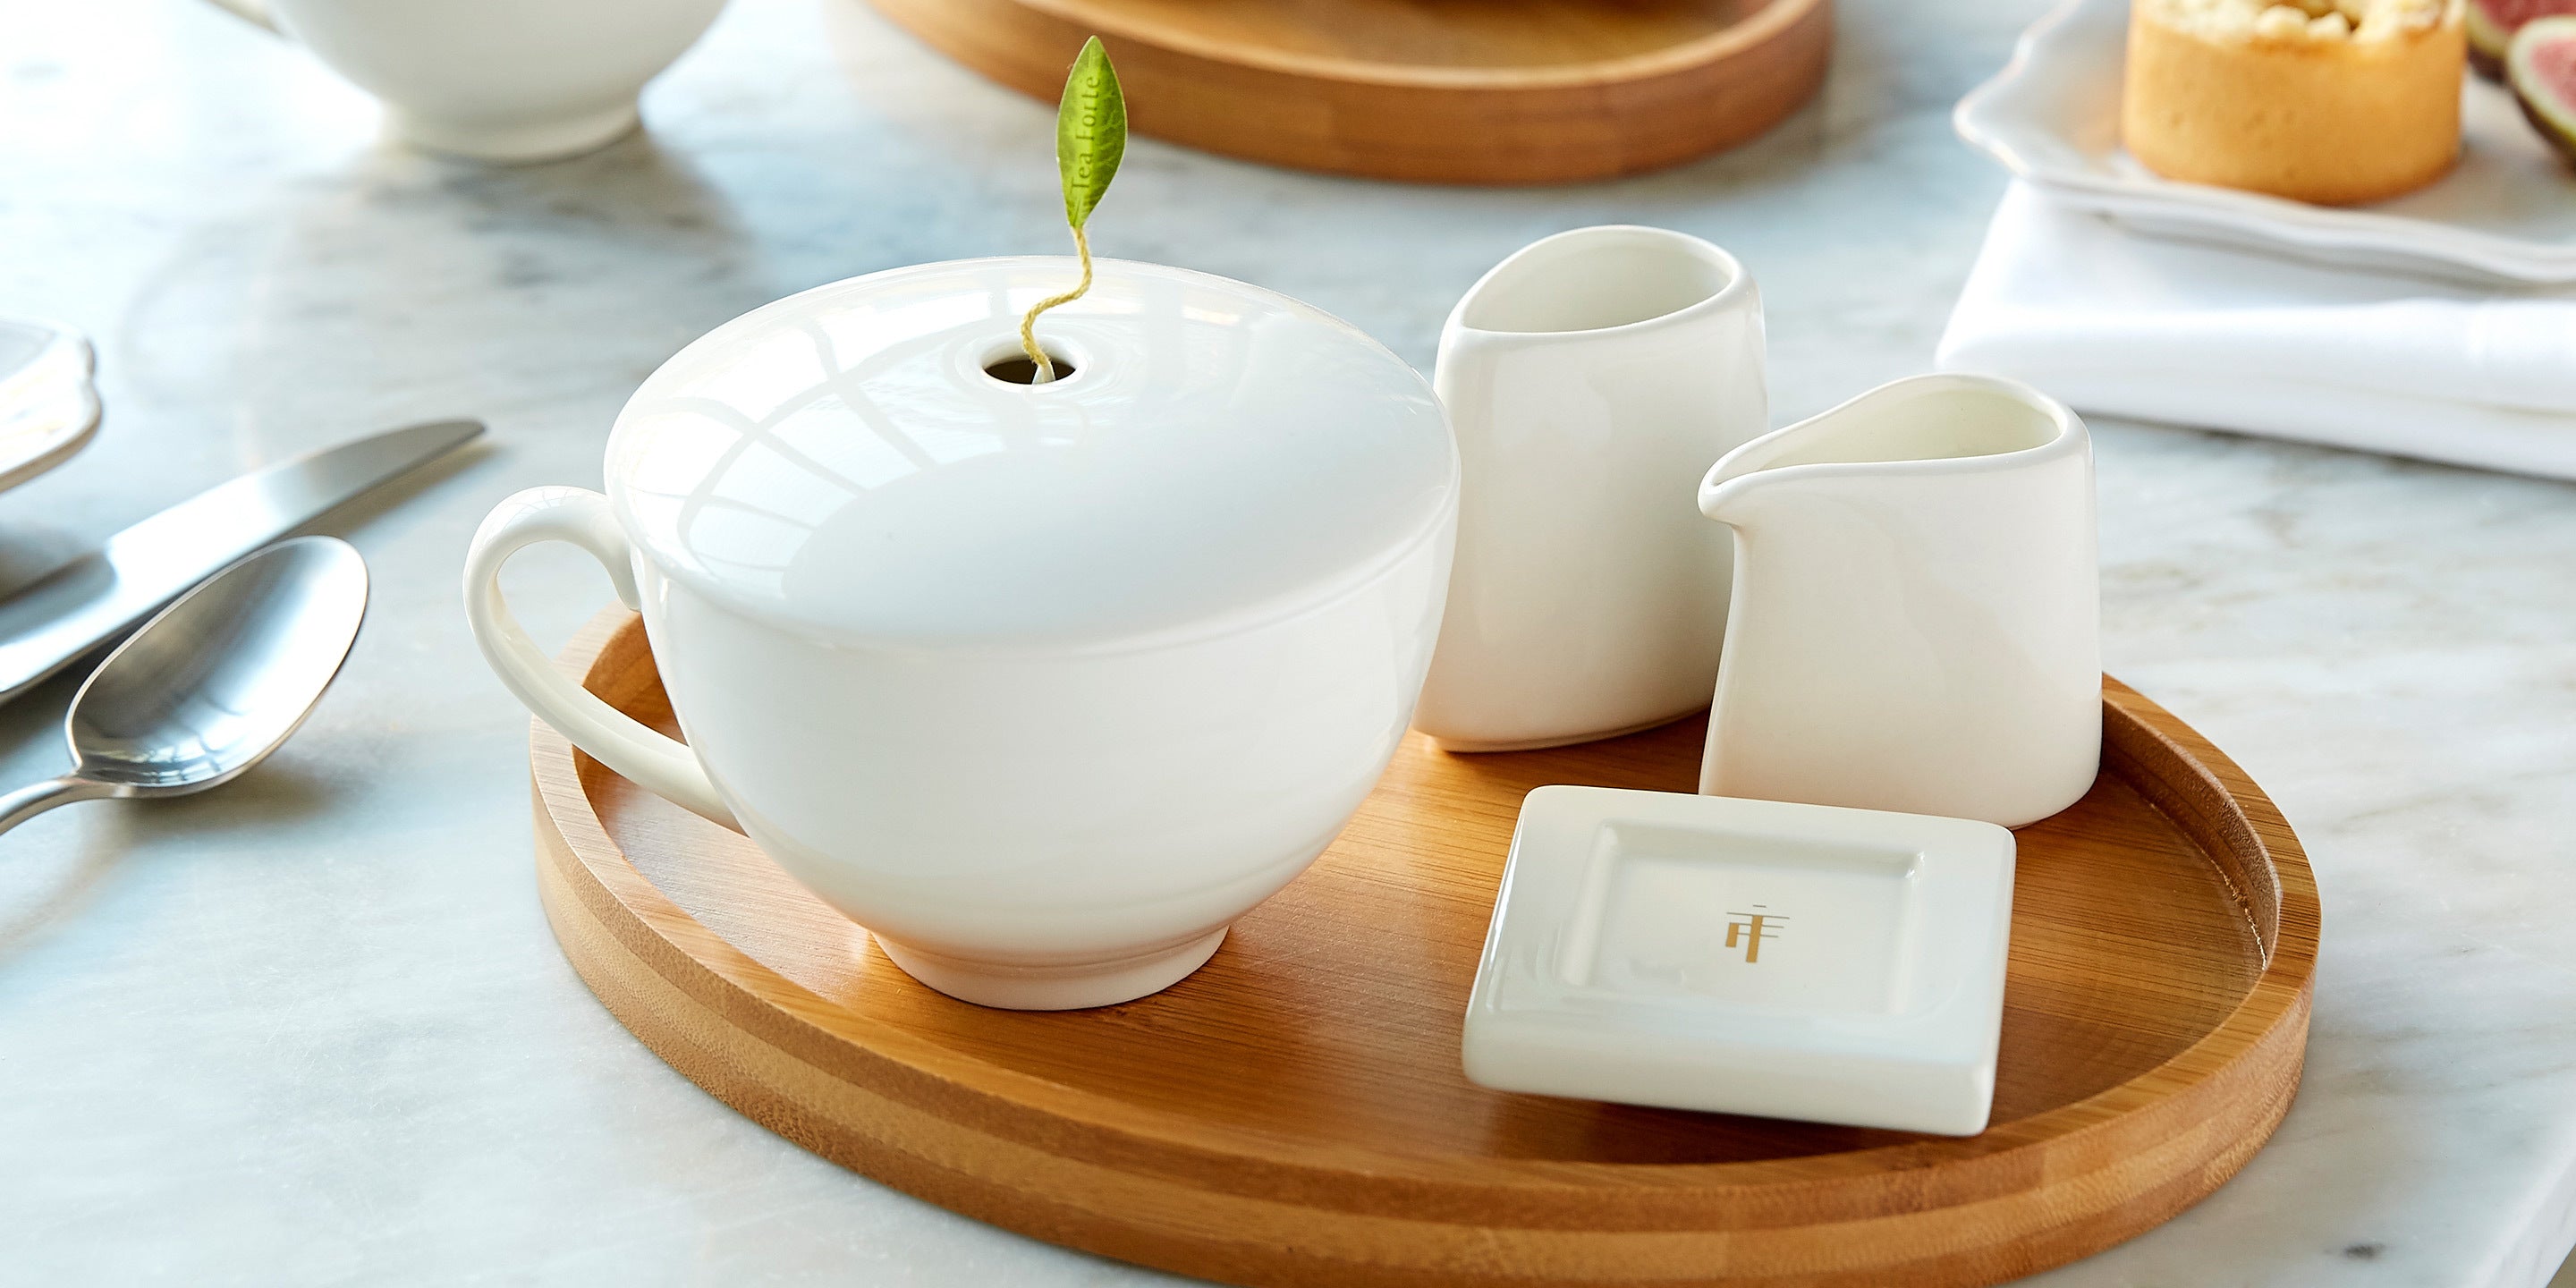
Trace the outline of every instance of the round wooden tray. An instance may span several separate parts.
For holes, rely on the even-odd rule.
[[[1240,921],[1209,965],[1163,994],[1115,1007],[1049,1014],[981,1009],[919,987],[745,839],[644,794],[537,726],[532,743],[541,896],[567,957],[614,1014],[674,1067],[724,1101],[805,1148],[930,1201],[1032,1236],[1174,1271],[1249,1285],[1973,1285],[2017,1277],[2088,1254],[2161,1223],[2223,1183],[2262,1145],[2290,1104],[2302,1063],[2319,922],[2314,884],[2294,836],[2258,787],[2192,730],[2124,686],[2106,682],[2106,772],[2078,806],[2022,831],[1994,1126],[1963,1140],[1502,1094],[1466,1083],[1458,1059],[1464,1007],[1521,795],[1544,782],[1691,790],[1702,736],[1696,721],[1581,748],[1451,757],[1412,737],[1354,822],[1310,871]],[[640,625],[614,608],[575,641],[564,662],[614,706],[674,728]]]
[[[1479,184],[1553,183],[1602,178],[1667,166],[1751,139],[1810,98],[1824,75],[1832,39],[1831,0],[1649,0],[1572,4],[1557,0],[1493,0],[1428,5],[1410,0],[875,0],[876,8],[945,53],[1004,85],[1054,104],[1083,40],[1100,35],[1118,67],[1136,131],[1207,150],[1285,166],[1403,180]]]

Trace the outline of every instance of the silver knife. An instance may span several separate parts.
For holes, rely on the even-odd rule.
[[[331,447],[233,479],[128,527],[109,539],[101,550],[68,564],[0,604],[0,702],[7,702],[135,624],[207,576],[391,478],[465,443],[484,432],[479,421],[459,420],[416,425]]]

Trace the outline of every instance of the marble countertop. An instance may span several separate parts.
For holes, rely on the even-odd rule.
[[[456,599],[464,543],[491,501],[537,482],[596,483],[605,429],[631,387],[689,338],[762,301],[831,279],[922,259],[1061,250],[1048,109],[978,82],[847,0],[743,0],[645,98],[651,133],[567,164],[489,172],[380,147],[375,106],[294,49],[186,0],[0,3],[0,311],[60,317],[97,337],[108,424],[83,457],[0,500],[0,584],[23,579],[133,520],[244,469],[370,429],[441,415],[486,417],[490,443],[338,522],[377,571],[374,616],[341,683],[286,752],[234,787],[176,803],[83,805],[34,820],[0,847],[0,1281],[227,1284],[468,1282],[1132,1284],[1168,1278],[1015,1237],[889,1191],[774,1138],[669,1071],[600,1009],[555,950],[533,895],[522,714],[478,661]],[[2167,428],[2098,424],[2110,668],[2213,737],[2267,785],[2311,848],[2327,918],[2306,1087],[2276,1140],[2233,1183],[2162,1231],[2034,1281],[2056,1288],[2186,1285],[2533,1288],[2576,1238],[2576,487]],[[1950,102],[2000,62],[2043,0],[1847,0],[1835,72],[1819,103],[1738,153],[1632,182],[1536,192],[1421,189],[1276,172],[1138,141],[1094,230],[1102,253],[1202,268],[1284,290],[1352,320],[1425,368],[1449,303],[1498,257],[1545,232],[1607,220],[1668,224],[1717,239],[1752,267],[1770,304],[1775,414],[1786,420],[1925,365],[2003,180],[1949,135]],[[583,555],[555,547],[512,565],[514,602],[540,638],[561,642],[610,592]],[[0,767],[11,782],[56,771],[66,680],[0,711]]]

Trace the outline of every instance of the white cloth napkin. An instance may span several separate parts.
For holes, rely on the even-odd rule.
[[[2018,182],[2006,195],[1941,341],[1935,363],[1942,369],[1985,371],[2021,379],[2087,412],[2261,434],[2530,474],[2576,478],[2576,292],[2495,290],[2359,272],[2131,234],[2103,217],[2062,207]]]

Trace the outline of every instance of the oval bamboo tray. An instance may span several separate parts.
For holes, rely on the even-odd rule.
[[[2315,888],[2295,838],[2263,793],[2208,742],[2135,692],[2106,681],[2105,774],[2073,809],[2022,831],[1994,1126],[1978,1138],[1954,1139],[1493,1093],[1463,1081],[1458,1052],[1464,1005],[1521,795],[1547,781],[1689,790],[1701,739],[1695,722],[1572,749],[1451,757],[1412,737],[1358,817],[1310,871],[1239,922],[1210,965],[1162,995],[1094,1011],[1026,1013],[981,1009],[923,989],[744,839],[635,790],[538,725],[531,739],[541,897],[567,957],[611,1011],[656,1053],[719,1098],[801,1146],[926,1200],[1043,1239],[1191,1275],[1250,1285],[1906,1285],[1917,1288],[1996,1283],[2086,1255],[2161,1223],[2223,1183],[2263,1144],[2289,1106],[2302,1063],[2319,922]],[[651,723],[675,728],[637,619],[612,608],[564,656],[594,692]]]
[[[1752,139],[1797,109],[1821,84],[1832,42],[1831,0],[1621,0],[1617,3],[1499,0],[1427,5],[1414,0],[872,0],[882,13],[977,72],[1052,105],[1083,41],[1099,34],[1118,67],[1136,131],[1201,149],[1289,167],[1403,180],[1471,184],[1538,184],[1596,179],[1660,168]]]

